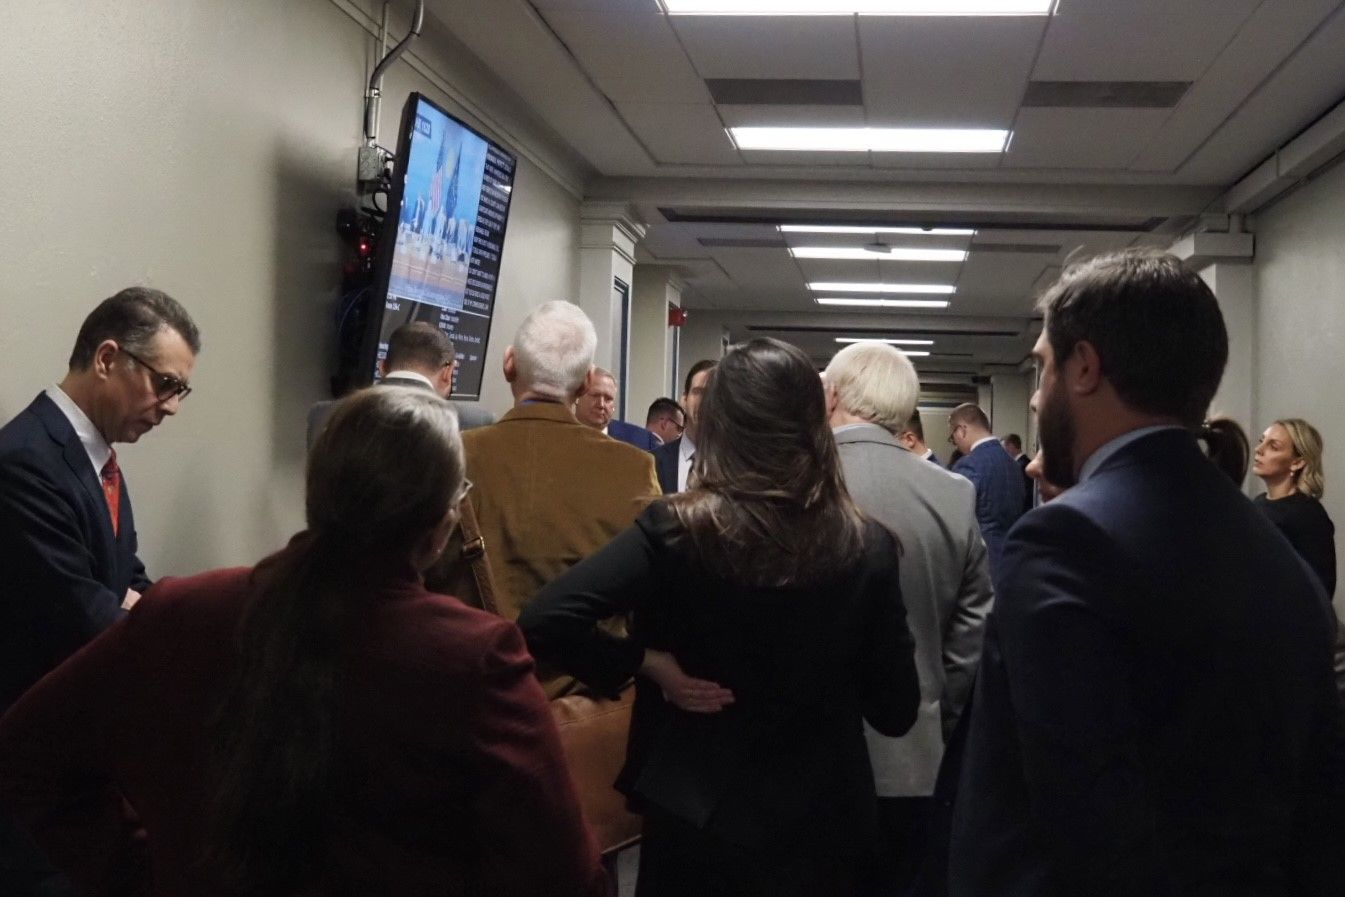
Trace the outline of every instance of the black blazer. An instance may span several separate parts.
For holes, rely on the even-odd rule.
[[[811,846],[853,849],[873,835],[876,796],[860,719],[866,719],[883,734],[902,735],[915,720],[919,696],[911,636],[901,598],[895,541],[883,527],[870,522],[864,558],[842,577],[813,587],[792,589],[744,588],[701,571],[667,505],[657,501],[611,543],[544,587],[518,620],[536,657],[559,666],[599,691],[613,691],[637,672],[646,646],[672,652],[689,675],[713,680],[733,690],[736,702],[716,715],[687,714],[664,700],[658,686],[639,676],[626,765],[617,783],[637,809],[650,803],[730,843],[757,848],[805,841]],[[596,627],[598,620],[633,611],[632,637],[621,640]]]
[[[31,685],[122,616],[121,605],[128,587],[143,592],[150,584],[138,556],[134,514],[123,476],[119,507],[119,532],[115,537],[101,484],[72,425],[51,399],[42,393],[22,412],[0,430],[0,569],[4,569],[0,602],[0,712],[4,711]]]
[[[1090,479],[1022,518],[1007,537],[978,681],[956,807],[949,867],[951,895],[1167,895],[1338,894],[1344,881],[1338,838],[1345,825],[1345,721],[1331,676],[1335,618],[1317,581],[1249,500],[1205,458],[1188,432],[1172,428],[1142,437],[1107,459]]]
[[[654,457],[656,474],[664,495],[678,493],[678,469],[681,438],[679,438],[653,449],[652,453]]]

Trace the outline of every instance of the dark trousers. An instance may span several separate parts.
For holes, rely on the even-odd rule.
[[[645,815],[636,897],[852,897],[859,856],[848,851],[787,849],[775,846],[758,850],[730,844],[687,823],[653,809]]]
[[[856,894],[860,897],[900,897],[907,894],[913,886],[925,855],[934,799],[926,797],[911,798],[878,798],[879,837],[877,846],[861,866]]]

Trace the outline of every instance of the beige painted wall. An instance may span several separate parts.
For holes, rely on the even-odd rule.
[[[1276,417],[1304,417],[1315,425],[1324,437],[1327,490],[1324,503],[1337,528],[1337,557],[1345,547],[1345,403],[1339,385],[1345,381],[1345,165],[1339,165],[1256,217],[1253,225],[1256,234],[1257,338],[1253,438]],[[1345,596],[1337,589],[1337,610],[1345,610]]]
[[[666,395],[671,344],[668,338],[668,304],[680,305],[680,280],[674,270],[666,266],[637,264],[634,273],[629,369],[627,421],[641,426],[645,424],[648,408],[653,401]]]
[[[282,544],[301,524],[304,417],[311,402],[323,396],[329,366],[339,247],[332,225],[337,207],[352,204],[354,154],[360,138],[362,92],[378,49],[353,4],[342,0],[86,0],[78,4],[8,3],[0,17],[10,50],[0,58],[0,156],[12,165],[0,188],[0,346],[7,372],[0,386],[0,419],[8,419],[61,375],[79,323],[96,302],[128,284],[145,283],[174,293],[197,319],[205,339],[192,394],[178,417],[120,453],[136,508],[143,555],[155,577],[253,561]],[[573,296],[577,287],[578,200],[572,192],[584,173],[564,169],[564,153],[539,145],[519,165],[487,368],[484,402],[498,411],[509,404],[498,372],[502,350],[526,311],[546,299]],[[434,81],[399,62],[385,83],[382,143],[391,143],[406,92],[418,88],[460,115],[467,112],[444,88],[468,84],[479,108],[496,110],[509,138],[532,138],[532,123],[511,117],[484,77],[463,69],[471,60],[422,48],[429,65],[443,64]],[[537,159],[566,178],[570,189],[538,167]]]

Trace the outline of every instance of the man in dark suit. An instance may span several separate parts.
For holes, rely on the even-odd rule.
[[[681,405],[671,398],[661,397],[650,404],[646,419],[646,428],[660,439],[660,444],[666,444],[680,438],[685,430],[686,422],[686,414]]]
[[[1034,482],[1026,470],[1031,460],[1024,451],[1021,437],[1015,433],[1010,433],[1000,441],[1006,452],[1022,471],[1024,484],[1024,503],[1023,508],[1024,514],[1033,507]]]
[[[395,385],[431,389],[443,398],[450,398],[457,369],[456,349],[451,339],[440,329],[426,322],[411,322],[395,329],[389,338],[387,354],[379,363],[380,385]],[[453,401],[452,406],[458,414],[460,431],[488,425],[494,422],[494,416],[476,403]],[[306,446],[311,449],[336,404],[335,400],[316,402],[309,411],[306,433]]]
[[[614,375],[603,368],[595,367],[584,393],[576,400],[574,410],[579,422],[611,437],[645,451],[652,451],[660,445],[659,440],[648,430],[613,418],[619,388]]]
[[[1338,894],[1345,875],[1338,839],[1345,822],[1345,713],[1333,687],[1331,664],[1336,622],[1318,581],[1232,482],[1206,459],[1193,437],[1218,387],[1228,355],[1227,332],[1215,298],[1203,281],[1173,257],[1130,250],[1069,268],[1040,301],[1046,327],[1034,350],[1042,375],[1036,396],[1046,479],[1071,489],[1014,525],[1005,544],[971,717],[955,814],[949,867],[952,896]]]
[[[33,684],[123,615],[151,583],[137,555],[137,534],[128,492],[112,444],[133,443],[177,411],[186,394],[200,344],[199,332],[186,311],[166,293],[139,287],[126,289],[99,304],[81,325],[63,381],[48,388],[0,431],[0,566],[4,571],[3,596],[0,600],[0,714],[6,710]],[[8,897],[69,893],[68,886],[8,819],[0,816],[0,892]]]
[[[950,440],[963,455],[950,469],[971,480],[975,487],[977,517],[989,556],[992,577],[996,577],[1004,538],[1010,528],[1023,512],[1024,488],[1023,474],[991,432],[989,419],[977,405],[967,403],[956,407],[949,417]]]
[[[900,446],[917,457],[931,462],[942,467],[939,457],[925,444],[925,437],[919,409],[914,409],[908,419],[896,435],[897,440]]]
[[[703,359],[693,364],[687,374],[681,403],[685,416],[685,429],[680,437],[657,448],[654,453],[656,471],[663,494],[671,494],[685,490],[694,459],[696,418],[700,402],[705,392],[710,377],[718,361]]]

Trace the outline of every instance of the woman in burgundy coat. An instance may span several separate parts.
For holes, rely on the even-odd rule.
[[[308,528],[255,568],[223,570],[158,583],[125,619],[35,686],[0,723],[0,803],[13,812],[81,893],[212,897],[216,895],[602,895],[606,887],[593,840],[583,823],[555,728],[517,627],[424,588],[420,573],[443,551],[467,487],[455,415],[447,403],[427,391],[386,388],[362,392],[340,404],[310,457],[307,485]]]

